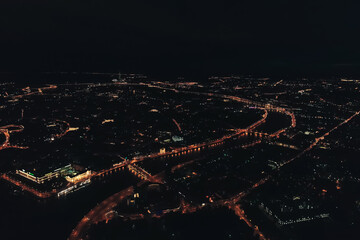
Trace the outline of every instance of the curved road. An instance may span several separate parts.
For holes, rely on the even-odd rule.
[[[288,129],[296,126],[296,122],[294,114],[283,108],[277,108],[270,105],[266,105],[256,102],[234,96],[209,93],[191,92],[168,88],[161,87],[149,84],[144,84],[150,87],[157,87],[157,88],[180,92],[224,98],[248,104],[254,105],[258,108],[263,110],[264,112],[261,119],[244,129],[235,129],[234,133],[212,141],[199,144],[191,145],[187,147],[174,149],[173,150],[162,154],[158,153],[136,157],[126,163],[130,164],[139,162],[145,159],[154,158],[161,156],[177,154],[188,150],[197,149],[207,146],[212,146],[223,143],[226,140],[252,131],[266,121],[268,114],[268,110],[271,110],[283,113],[291,117],[291,125],[274,133],[269,135],[268,137],[277,137]],[[79,223],[72,232],[68,239],[69,240],[83,239],[91,225],[105,220],[105,214],[110,211],[115,207],[127,196],[133,193],[133,189],[129,188],[115,194],[98,205],[87,214]],[[259,231],[258,227],[251,224],[250,223],[243,212],[239,210],[240,208],[236,203],[242,198],[248,194],[251,190],[256,188],[266,182],[269,178],[267,177],[254,184],[249,190],[238,194],[229,199],[216,202],[214,205],[227,206],[231,209],[254,230],[262,240],[266,239],[263,234]],[[186,207],[179,208],[185,213],[196,211],[204,206],[191,206],[187,203]],[[114,168],[122,167],[125,161],[114,165]],[[177,168],[181,168],[185,165],[180,163]]]

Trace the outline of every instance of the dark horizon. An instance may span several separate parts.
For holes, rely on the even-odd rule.
[[[160,0],[152,3],[144,1],[39,1],[3,1],[0,27],[2,35],[0,42],[2,49],[0,60],[0,72],[123,72],[131,72],[142,73],[158,77],[165,76],[200,76],[238,74],[313,75],[360,75],[359,21],[357,15],[358,3],[354,4],[332,1],[305,1],[297,5],[282,1],[270,2],[261,0],[256,2],[234,1],[217,2],[167,1]]]

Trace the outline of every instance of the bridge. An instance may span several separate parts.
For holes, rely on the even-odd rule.
[[[162,179],[159,174],[155,176],[152,175],[144,169],[139,166],[136,164],[129,164],[127,166],[130,172],[134,174],[136,176],[145,181],[153,182],[154,183],[163,183]]]
[[[102,170],[93,174],[93,177],[102,177],[118,172],[122,170],[124,170],[125,167],[130,164],[130,162],[125,160],[124,161],[114,164],[113,165],[111,168],[105,169]]]
[[[143,180],[150,181],[152,179],[152,175],[145,170],[134,163],[135,164],[131,164],[127,165],[127,167],[131,173],[132,173],[139,178]]]

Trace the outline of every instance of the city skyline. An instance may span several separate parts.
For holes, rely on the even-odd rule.
[[[360,21],[359,16],[360,2],[325,0],[296,2],[281,0],[225,0],[221,1],[159,0],[150,1],[142,0],[2,0],[0,7],[0,239],[73,240],[151,239],[164,240],[232,239],[241,240],[352,240],[357,238],[360,225],[360,60]]]
[[[181,225],[183,217],[220,216],[225,221],[241,224],[240,228],[218,227],[214,233],[204,231],[201,223],[192,230],[195,235],[214,235],[231,239],[233,235],[244,239],[317,239],[353,236],[358,225],[359,193],[353,190],[359,177],[356,158],[359,148],[357,133],[359,129],[359,79],[282,79],[267,77],[235,76],[214,76],[203,82],[175,81],[158,81],[141,74],[114,74],[107,74],[108,81],[50,84],[20,87],[18,83],[10,82],[1,85],[1,143],[0,148],[2,185],[0,191],[14,201],[10,209],[19,207],[19,203],[34,206],[21,212],[3,209],[5,219],[16,212],[21,219],[27,211],[30,218],[49,215],[46,222],[42,219],[36,220],[59,234],[58,239],[111,239],[117,236],[133,239],[135,233],[143,236],[184,239],[191,232],[181,227],[175,230],[173,221]],[[5,235],[17,239],[37,228],[30,222],[21,227],[22,231],[12,232],[14,220],[10,221]],[[145,220],[157,226],[152,232],[142,228]],[[73,209],[66,225],[60,223],[69,209]],[[49,233],[36,231],[40,239],[46,239]],[[322,227],[317,234],[313,234],[312,227]],[[341,223],[346,225],[335,228],[330,226]],[[125,227],[132,222],[133,227]],[[215,224],[214,220],[206,224]],[[163,219],[159,224],[156,219]]]

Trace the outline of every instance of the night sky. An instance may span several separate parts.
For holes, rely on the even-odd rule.
[[[220,1],[168,0],[130,0],[126,1],[102,0],[21,0],[2,0],[0,4],[0,72],[45,71],[108,71],[139,72],[156,75],[199,75],[241,73],[288,73],[305,74],[360,73],[360,2],[343,0],[305,0],[301,1],[277,0],[224,0]]]

